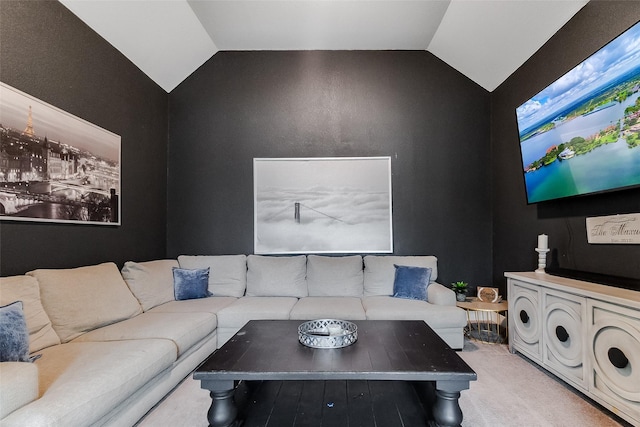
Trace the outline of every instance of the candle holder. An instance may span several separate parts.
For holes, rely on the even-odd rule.
[[[551,250],[547,249],[535,248],[536,252],[538,252],[538,267],[535,271],[535,273],[545,273],[546,261],[546,254]]]

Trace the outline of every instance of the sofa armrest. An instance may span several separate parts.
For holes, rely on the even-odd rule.
[[[37,399],[39,391],[38,376],[38,368],[34,363],[22,362],[0,362],[0,377],[2,380],[0,383],[0,420],[12,412],[20,408]]]
[[[452,290],[445,287],[437,282],[433,282],[428,286],[427,291],[427,296],[428,302],[436,305],[449,306],[456,306],[456,301],[455,292]]]

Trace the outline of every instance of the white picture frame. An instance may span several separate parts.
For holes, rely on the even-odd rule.
[[[0,81],[0,220],[68,223],[102,225],[121,225],[121,137],[117,135],[10,86]]]
[[[393,253],[391,157],[333,157],[329,158],[257,158],[253,159],[254,185],[254,253],[259,254],[355,253]]]

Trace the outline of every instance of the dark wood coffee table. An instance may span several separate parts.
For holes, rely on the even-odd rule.
[[[459,426],[463,417],[458,401],[461,391],[469,388],[469,382],[477,379],[476,373],[423,321],[354,321],[358,327],[358,339],[353,345],[338,349],[315,349],[299,344],[297,330],[302,321],[276,320],[260,320],[249,322],[230,340],[205,360],[195,371],[193,377],[201,382],[201,387],[210,391],[212,403],[208,413],[209,424],[214,427],[232,426],[237,424],[236,418],[238,413],[233,397],[235,388],[239,381],[342,380],[376,380],[422,382],[432,382],[435,386],[435,402],[432,411],[435,422],[442,426]]]

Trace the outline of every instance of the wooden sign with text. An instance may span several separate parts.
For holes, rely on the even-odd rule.
[[[640,212],[633,214],[625,214],[588,218],[586,218],[586,227],[588,243],[595,244],[640,244]]]
[[[486,302],[492,302],[490,303],[500,302],[502,298],[499,294],[499,289],[492,287],[477,287],[477,296],[479,301]]]

